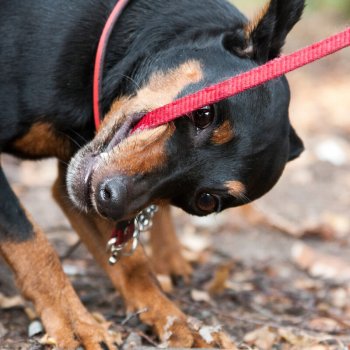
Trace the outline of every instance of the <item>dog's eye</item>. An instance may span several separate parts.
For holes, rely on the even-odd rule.
[[[203,193],[199,195],[197,199],[197,205],[200,210],[204,212],[209,213],[215,212],[218,208],[219,204],[219,201],[217,197],[211,194],[207,193]]]
[[[211,125],[213,121],[215,116],[215,112],[214,108],[211,104],[210,106],[206,106],[200,109],[193,112],[189,115],[190,118],[193,122],[197,129],[204,129]]]

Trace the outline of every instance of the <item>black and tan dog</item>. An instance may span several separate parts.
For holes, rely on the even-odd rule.
[[[224,0],[132,0],[114,29],[108,48],[103,84],[103,108],[105,117],[99,132],[95,135],[92,113],[92,74],[96,48],[103,26],[117,0],[2,0],[0,6],[0,107],[0,151],[28,159],[56,157],[62,161],[53,193],[82,240],[105,270],[124,298],[129,311],[148,308],[141,316],[142,321],[154,327],[159,337],[173,346],[206,346],[187,324],[186,317],[162,292],[156,283],[142,248],[129,258],[125,258],[114,267],[108,265],[105,244],[115,223],[127,220],[151,203],[161,204],[163,208],[157,217],[151,238],[159,271],[175,274],[188,274],[190,268],[181,257],[170,221],[168,205],[175,205],[194,215],[204,215],[246,203],[263,195],[276,183],[288,161],[298,156],[302,150],[302,143],[289,123],[288,110],[290,95],[286,78],[278,79],[235,97],[201,109],[168,125],[128,136],[132,125],[145,112],[201,88],[247,70],[278,56],[288,33],[301,16],[305,0],[272,0],[255,20],[250,22],[233,6]],[[43,233],[17,199],[0,168],[0,251],[14,272],[23,295],[33,301],[49,335],[56,339],[59,348],[70,349],[83,345],[87,350],[112,347],[107,331],[96,323],[81,303],[63,272],[58,258]]]

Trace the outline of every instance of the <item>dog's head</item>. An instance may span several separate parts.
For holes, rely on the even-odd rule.
[[[290,98],[289,86],[285,78],[277,79],[249,91],[194,112],[169,124],[130,135],[130,131],[145,112],[192,92],[254,67],[278,56],[288,33],[301,16],[304,5],[304,0],[277,1],[272,0],[256,20],[247,24],[241,23],[231,30],[209,38],[199,35],[191,42],[180,47],[168,48],[145,60],[135,83],[141,84],[134,95],[119,97],[110,108],[97,135],[90,143],[78,152],[71,162],[68,173],[68,188],[71,199],[79,208],[86,209],[93,208],[103,216],[116,221],[128,219],[146,206],[152,203],[166,202],[180,207],[191,214],[205,215],[243,204],[262,196],[277,182],[287,162],[299,156],[303,149],[302,143],[289,122],[288,110]]]

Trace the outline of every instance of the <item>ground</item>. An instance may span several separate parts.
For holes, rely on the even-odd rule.
[[[187,258],[194,264],[194,275],[189,285],[173,286],[169,295],[187,314],[199,318],[209,325],[221,325],[236,343],[239,349],[318,349],[350,349],[350,117],[350,53],[348,48],[341,53],[288,75],[292,90],[291,121],[305,143],[306,149],[302,157],[289,165],[277,186],[265,197],[254,204],[253,208],[259,215],[248,209],[233,209],[207,219],[197,219],[176,211],[174,216]],[[63,265],[85,305],[94,312],[113,322],[115,331],[119,332],[124,340],[130,336],[148,346],[157,346],[157,341],[148,328],[140,324],[136,316],[126,315],[119,296],[84,248],[80,246],[67,257],[67,252],[78,240],[65,218],[50,198],[50,187],[55,175],[56,168],[53,160],[38,163],[24,162],[5,156],[2,160],[7,174],[17,194],[46,232],[62,258]],[[42,349],[37,341],[41,336],[28,339],[28,324],[35,326],[30,305],[22,304],[8,269],[0,262],[0,349]],[[343,29],[348,22],[345,17],[334,11],[308,11],[289,38],[286,53]],[[252,12],[252,5],[245,3],[247,10]]]

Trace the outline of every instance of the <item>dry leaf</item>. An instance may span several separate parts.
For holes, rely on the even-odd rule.
[[[299,349],[303,348],[308,349],[309,349],[313,346],[317,345],[322,341],[328,339],[325,337],[314,337],[302,331],[298,332],[297,331],[284,328],[280,328],[279,330],[278,328],[278,334],[286,341],[290,344],[295,346]]]
[[[142,340],[140,336],[137,333],[133,332],[127,337],[123,346],[123,350],[136,350],[142,347]],[[120,345],[119,343],[118,345]]]
[[[227,282],[230,276],[230,273],[234,265],[234,262],[230,262],[230,263],[219,266],[216,271],[213,279],[209,283],[207,287],[208,291],[212,295],[218,294],[223,292],[227,286]]]
[[[344,308],[348,305],[350,298],[350,294],[346,289],[342,288],[337,288],[331,292],[331,299],[333,306],[337,307],[338,308]]]
[[[320,332],[329,333],[338,332],[342,329],[341,328],[338,322],[335,320],[328,318],[323,317],[321,318],[316,318],[310,321],[309,323],[309,327],[314,330]]]
[[[0,294],[0,309],[9,309],[17,307],[23,307],[25,303],[22,297],[18,295],[16,296],[11,297],[7,297],[1,293]]]
[[[264,326],[249,333],[245,335],[244,340],[244,341],[250,345],[254,345],[260,349],[263,350],[270,350],[275,343],[279,341],[279,335],[276,333],[277,332],[269,327]]]
[[[194,301],[201,302],[205,302],[210,303],[211,301],[210,295],[206,291],[202,291],[193,289],[192,291],[191,289],[191,297]]]
[[[181,242],[183,246],[191,251],[192,251],[197,253],[202,252],[207,249],[211,246],[211,242],[209,238],[203,235],[195,234],[193,233],[189,233],[184,235],[181,237]]]
[[[348,216],[337,214],[330,212],[326,212],[323,216],[322,220],[331,227],[333,228],[333,229],[336,233],[336,238],[341,237],[345,237],[350,231],[350,221]]]
[[[5,336],[8,332],[8,330],[4,327],[2,323],[0,321],[0,339]]]
[[[317,223],[317,224],[312,225],[308,225],[303,231],[302,237],[303,236],[305,236],[318,237],[325,240],[331,240],[336,239],[338,235],[336,229],[331,226],[331,225],[326,223],[322,224]]]
[[[296,243],[292,248],[292,257],[294,261],[300,268],[309,272],[312,276],[317,277],[325,278],[334,279],[338,281],[345,281],[350,280],[350,267],[349,263],[342,259],[334,256],[328,255],[321,253],[306,245],[301,243]]]

